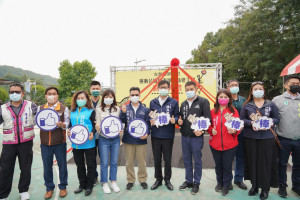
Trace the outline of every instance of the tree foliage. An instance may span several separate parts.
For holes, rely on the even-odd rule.
[[[232,78],[236,78],[244,82],[250,82],[259,80],[264,82],[270,98],[281,93],[282,87],[282,80],[279,75],[283,68],[295,57],[300,53],[300,1],[296,0],[241,0],[239,5],[235,7],[235,17],[227,23],[226,28],[222,29],[215,33],[207,33],[202,43],[197,48],[192,51],[192,58],[186,63],[217,62],[222,62],[223,66],[223,80],[228,80]],[[248,85],[245,89],[250,89]]]
[[[0,87],[0,105],[6,103],[9,98],[8,93],[5,89],[6,88]]]
[[[59,72],[60,76],[58,80],[60,93],[60,97],[63,98],[71,97],[74,93],[75,91],[82,90],[88,90],[90,85],[90,82],[94,79],[97,74],[94,67],[92,65],[89,61],[85,60],[81,62],[76,62],[72,65],[68,60],[64,60],[64,61],[60,63]]]
[[[31,90],[29,94],[27,94],[25,95],[29,95],[31,101],[35,103],[37,105],[41,105],[46,103],[48,101],[45,98],[45,87],[44,87],[40,85],[36,85],[36,89],[35,91],[35,86],[31,86]]]

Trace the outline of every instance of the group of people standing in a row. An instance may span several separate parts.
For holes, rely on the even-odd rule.
[[[215,168],[217,183],[215,190],[225,196],[233,189],[232,182],[232,163],[236,157],[234,183],[240,188],[246,190],[247,186],[243,183],[243,179],[250,180],[252,186],[248,193],[251,197],[261,190],[260,199],[267,199],[270,187],[279,187],[278,194],[282,197],[286,197],[287,178],[286,171],[288,160],[291,153],[293,158],[292,185],[292,191],[300,196],[300,76],[293,75],[286,78],[284,85],[287,91],[276,97],[271,101],[266,99],[264,84],[260,82],[253,82],[251,86],[248,99],[238,95],[240,83],[236,80],[227,81],[227,89],[221,89],[217,92],[216,101],[212,111],[208,100],[197,95],[197,85],[193,82],[186,82],[185,89],[187,99],[181,103],[180,109],[177,101],[169,96],[170,83],[164,79],[158,83],[159,96],[151,101],[149,109],[140,102],[140,90],[137,86],[129,89],[130,100],[129,104],[118,107],[114,91],[109,89],[105,90],[101,96],[101,84],[97,81],[92,81],[90,87],[90,95],[85,91],[78,91],[73,96],[70,110],[58,101],[59,91],[56,87],[48,87],[45,92],[46,104],[38,106],[31,102],[23,99],[25,90],[21,84],[11,84],[9,91],[10,101],[0,107],[0,124],[3,124],[3,144],[0,162],[0,199],[7,199],[11,191],[16,157],[18,158],[21,171],[18,189],[22,200],[31,198],[28,192],[31,178],[31,169],[33,154],[33,145],[35,118],[36,113],[43,109],[48,108],[55,110],[59,114],[60,119],[55,130],[51,131],[40,130],[41,152],[44,170],[44,178],[46,189],[45,199],[51,199],[55,186],[53,179],[53,160],[55,155],[59,169],[59,182],[60,197],[67,197],[68,174],[66,152],[66,136],[70,134],[69,128],[75,125],[81,124],[89,130],[90,134],[87,142],[81,145],[72,144],[74,161],[77,167],[79,186],[73,193],[81,193],[84,189],[86,196],[90,195],[98,179],[96,158],[98,153],[100,157],[100,180],[104,193],[120,192],[117,182],[118,157],[121,139],[124,145],[126,162],[127,182],[126,189],[131,191],[136,181],[133,161],[138,160],[138,168],[137,179],[143,189],[148,189],[147,180],[146,157],[147,138],[151,135],[151,140],[155,169],[155,183],[151,186],[151,190],[157,189],[164,181],[167,188],[173,191],[173,186],[171,182],[172,170],[171,163],[176,123],[180,127],[182,147],[182,153],[185,169],[185,180],[178,190],[191,189],[192,194],[198,194],[202,173],[202,151],[205,131],[193,130],[191,118],[204,117],[210,119],[212,125],[208,128],[209,138],[209,143],[215,164]],[[118,118],[125,124],[125,128],[119,131],[121,137],[109,138],[102,134],[100,124],[107,116],[114,116]],[[128,133],[127,126],[133,119],[141,119],[148,123],[149,133],[140,138],[135,138]],[[271,118],[276,127],[259,131],[253,124],[259,116],[264,116]],[[150,117],[152,112],[169,114],[170,120],[168,124],[163,126],[155,126],[155,120]],[[229,129],[225,124],[228,120],[227,115],[244,120],[244,130]],[[162,155],[165,163],[164,173],[162,173]]]

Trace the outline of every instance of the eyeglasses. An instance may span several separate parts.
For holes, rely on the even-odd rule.
[[[9,91],[9,94],[14,94],[12,93],[21,94],[21,91]]]
[[[263,82],[259,81],[255,81],[257,82],[252,82],[252,86],[258,84],[264,85],[263,84]]]

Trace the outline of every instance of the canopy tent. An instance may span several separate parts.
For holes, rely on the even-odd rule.
[[[300,73],[300,54],[292,60],[282,71],[280,75],[281,76],[285,76],[293,74]]]

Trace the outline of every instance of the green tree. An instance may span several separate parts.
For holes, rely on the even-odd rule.
[[[45,87],[40,85],[36,85],[36,92],[35,90],[35,86],[32,86],[31,88],[31,92],[29,94],[30,100],[36,104],[37,105],[41,105],[46,103],[47,102],[45,98]]]
[[[75,91],[82,90],[88,90],[90,85],[90,82],[94,79],[97,74],[94,67],[92,65],[89,61],[85,60],[81,62],[76,62],[72,65],[68,60],[64,60],[64,61],[60,63],[59,72],[60,76],[58,80],[60,93],[60,97],[62,98],[71,97],[74,93]]]
[[[270,98],[281,93],[282,87],[282,80],[279,76],[281,71],[291,60],[299,54],[300,50],[300,1],[294,0],[241,0],[239,5],[235,9],[235,18],[229,21],[226,28],[219,30],[216,34],[209,33],[205,36],[204,40],[200,46],[192,51],[192,57],[187,63],[204,62],[222,62],[223,66],[223,78],[225,81],[232,78],[237,78],[244,82],[250,82],[259,80],[264,82]]]
[[[6,90],[2,87],[0,87],[0,104],[2,104],[8,101],[9,97],[7,90]]]

